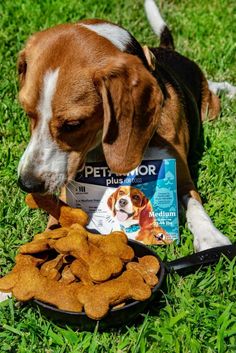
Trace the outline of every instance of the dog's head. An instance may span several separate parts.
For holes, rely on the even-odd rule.
[[[126,48],[132,44],[132,36],[125,30],[115,25],[99,21],[86,21],[71,25],[61,25],[35,34],[28,41],[25,48],[19,55],[18,66],[20,85],[19,99],[30,120],[31,138],[18,166],[19,181],[22,188],[30,192],[53,192],[73,177],[77,169],[83,166],[87,152],[102,142],[106,160],[111,170],[118,173],[125,173],[133,169],[141,162],[143,153],[158,123],[163,96],[155,78],[151,74],[140,59],[134,55],[125,53]]]
[[[121,186],[113,193],[110,196],[107,203],[112,212],[114,217],[116,217],[120,224],[124,224],[130,221],[136,221],[136,223],[139,223],[141,213],[147,205],[149,201],[141,190],[128,186]]]

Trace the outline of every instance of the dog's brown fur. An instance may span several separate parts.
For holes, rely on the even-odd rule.
[[[213,120],[219,112],[220,106],[219,99],[209,90],[207,81],[199,67],[192,61],[176,52],[171,44],[168,48],[168,31],[165,34],[164,42],[157,48],[141,48],[140,44],[132,37],[132,44],[123,52],[110,41],[84,26],[86,24],[107,24],[99,19],[74,24],[60,25],[33,35],[28,41],[25,48],[20,54],[18,64],[20,83],[19,101],[29,116],[31,124],[31,133],[33,137],[41,118],[38,107],[45,75],[49,70],[54,71],[59,68],[60,72],[51,104],[52,115],[49,122],[50,138],[60,151],[68,153],[67,174],[63,181],[73,179],[79,169],[83,167],[88,152],[102,142],[105,158],[111,170],[117,173],[127,173],[139,165],[147,146],[155,147],[157,152],[156,158],[175,158],[177,166],[177,178],[178,196],[186,208],[189,200],[194,199],[202,203],[194,184],[189,169],[189,158],[198,148],[201,123],[207,115]],[[20,170],[21,186],[29,192],[36,192],[35,187],[30,188],[30,180],[36,180],[39,185],[47,184],[44,179],[46,174],[37,174],[30,164]],[[217,235],[216,243],[212,235],[211,244],[224,244],[228,242],[224,236]],[[35,165],[40,165],[40,154],[36,153],[33,159]],[[200,243],[197,239],[195,248],[201,249]],[[209,222],[209,228],[214,226]],[[172,36],[169,41],[173,44]],[[53,175],[55,180],[58,175]],[[214,228],[213,233],[218,232]]]

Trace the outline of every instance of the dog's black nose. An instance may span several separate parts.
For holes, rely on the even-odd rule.
[[[120,208],[121,207],[125,207],[128,203],[129,202],[125,199],[121,198],[119,201]]]
[[[45,183],[38,179],[27,174],[27,175],[23,177],[21,175],[18,179],[18,184],[20,188],[28,193],[41,193],[45,192]]]

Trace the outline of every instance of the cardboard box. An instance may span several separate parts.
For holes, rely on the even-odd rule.
[[[75,180],[70,183],[67,190],[67,201],[70,206],[81,208],[88,213],[90,217],[90,221],[87,228],[92,231],[97,233],[106,234],[116,230],[124,230],[129,238],[141,241],[146,244],[168,244],[175,240],[179,241],[178,206],[177,201],[176,178],[176,164],[174,159],[166,159],[164,160],[143,160],[140,166],[126,175],[118,175],[111,172],[104,161],[96,162],[87,162],[83,171],[78,174]]]

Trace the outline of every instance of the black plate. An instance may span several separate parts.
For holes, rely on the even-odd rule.
[[[128,324],[134,321],[137,316],[144,311],[148,304],[156,297],[164,279],[165,273],[165,267],[163,263],[159,257],[156,253],[146,246],[138,242],[131,240],[127,243],[133,248],[136,257],[142,257],[146,255],[152,255],[156,257],[160,262],[160,269],[158,273],[159,283],[153,288],[151,297],[147,300],[142,302],[140,301],[135,301],[131,302],[123,307],[115,309],[110,310],[109,312],[103,319],[99,320],[99,329],[105,330],[112,327],[120,327],[123,325]],[[64,311],[42,302],[37,300],[33,300],[33,304],[38,306],[41,312],[50,319],[59,323],[72,325],[82,330],[94,330],[97,323],[97,321],[91,319],[83,312],[74,312]]]

